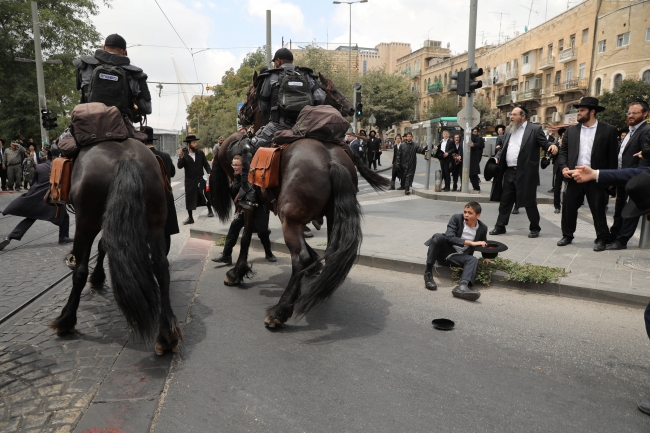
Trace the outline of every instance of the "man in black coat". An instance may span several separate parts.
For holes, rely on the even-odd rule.
[[[193,224],[194,222],[192,211],[201,206],[208,206],[208,217],[214,217],[211,207],[205,196],[206,182],[203,177],[203,169],[209,174],[211,169],[203,151],[198,149],[198,138],[194,135],[188,135],[184,141],[188,144],[187,148],[179,149],[179,158],[176,167],[185,169],[185,194],[186,206],[189,216],[182,224]]]
[[[7,189],[6,182],[7,184],[7,175],[6,170],[2,165],[2,160],[4,152],[4,140],[0,138],[0,184],[2,191],[6,191]]]
[[[171,235],[180,233],[174,200],[173,193],[166,191],[167,211],[167,218],[164,232],[167,251],[167,255],[169,253],[171,242]],[[146,126],[144,131],[147,135],[147,139],[145,143],[155,155],[161,158],[165,166],[167,177],[170,183],[172,178],[175,176],[175,168],[170,156],[167,153],[158,151],[154,146],[154,141],[158,139],[153,137],[153,128]]]
[[[400,181],[400,185],[399,189],[404,189],[404,183],[403,176],[399,168],[396,164],[397,156],[402,142],[401,137],[398,133],[395,138],[395,143],[393,147],[393,156],[391,166],[392,167],[391,184],[390,189],[395,191],[395,180],[397,177]]]
[[[462,186],[462,175],[461,175],[463,163],[462,162],[464,156],[464,152],[463,143],[460,134],[456,133],[454,136],[451,152],[450,152],[452,157],[451,162],[451,175],[453,182],[453,186],[452,191],[459,191],[458,182],[459,176],[461,179],[461,188]]]
[[[495,155],[503,146],[505,136],[506,126],[501,124],[496,126],[496,132],[497,134],[495,148]]]
[[[377,160],[379,156],[379,152],[381,145],[381,139],[376,136],[376,131],[370,131],[370,133],[367,145],[368,159],[368,167],[371,168],[374,164],[374,169],[377,169]]]
[[[569,171],[574,169],[578,166],[588,166],[594,169],[612,169],[617,168],[617,153],[618,145],[616,128],[597,120],[596,113],[604,111],[605,107],[599,106],[598,98],[590,97],[583,97],[579,103],[573,105],[578,109],[577,118],[578,123],[568,128],[564,135],[560,154],[558,158],[558,163],[564,177],[568,179],[562,212],[561,224],[563,237],[557,242],[558,247],[571,244],[577,223],[578,209],[586,196],[592,215],[597,236],[593,251],[604,251],[610,235],[606,217],[606,207],[608,200],[608,195],[605,188],[595,182],[578,183],[570,177]]]
[[[512,110],[510,128],[503,141],[503,146],[495,156],[501,172],[494,178],[490,197],[490,201],[499,201],[499,215],[494,229],[490,231],[490,235],[498,235],[506,233],[506,227],[515,202],[520,207],[525,207],[529,222],[530,238],[537,238],[541,230],[539,213],[536,200],[536,191],[539,181],[540,149],[556,154],[557,146],[548,143],[541,126],[528,122],[528,111],[522,107],[517,107]]]
[[[69,238],[69,216],[65,207],[61,205],[58,218],[56,215],[56,207],[47,205],[43,199],[46,193],[50,188],[50,175],[52,154],[48,150],[45,162],[37,165],[35,170],[34,179],[34,183],[28,192],[15,199],[2,211],[3,215],[9,215],[25,217],[0,244],[0,250],[4,249],[13,240],[21,240],[24,235],[34,223],[37,220],[49,221],[58,226],[59,226],[59,244],[71,243],[73,240]]]
[[[619,147],[617,152],[618,156],[617,168],[631,168],[648,165],[648,161],[635,155],[642,151],[642,139],[648,134],[650,134],[650,125],[645,121],[649,114],[648,104],[644,102],[632,102],[628,108],[627,119],[629,132]],[[606,247],[607,250],[618,250],[627,248],[627,243],[634,234],[640,217],[630,218],[622,218],[621,213],[628,199],[624,186],[618,186],[616,189],[616,198],[614,218],[614,222],[610,230],[610,242]]]
[[[426,267],[424,277],[426,289],[436,290],[437,286],[432,277],[432,272],[435,262],[448,266],[454,266],[463,268],[460,284],[452,290],[452,296],[472,301],[477,300],[480,296],[480,292],[470,289],[473,284],[476,274],[479,260],[473,256],[475,246],[486,246],[487,226],[479,220],[481,212],[481,205],[476,202],[470,202],[465,205],[463,214],[453,215],[449,221],[446,232],[433,235],[425,244],[428,248]]]
[[[472,185],[474,191],[480,192],[480,181],[479,177],[480,173],[480,164],[485,146],[485,140],[478,134],[478,128],[474,128],[472,131],[471,140],[469,144],[470,148],[470,158],[469,179]]]
[[[441,169],[442,178],[444,183],[442,191],[450,191],[451,175],[451,164],[453,164],[453,156],[456,152],[455,147],[453,144],[453,140],[449,138],[449,131],[444,129],[442,138],[437,148],[435,154],[439,160]]]
[[[405,140],[400,147],[396,160],[396,164],[402,172],[406,195],[410,195],[417,162],[416,154],[419,153],[424,154],[425,150],[416,145],[412,140],[413,136],[411,132],[408,132],[405,136]]]

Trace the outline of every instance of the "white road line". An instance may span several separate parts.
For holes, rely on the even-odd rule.
[[[408,195],[410,196],[392,197],[383,199],[373,200],[360,201],[359,203],[362,205],[369,205],[386,203],[413,200],[420,199],[422,198],[414,195]]]

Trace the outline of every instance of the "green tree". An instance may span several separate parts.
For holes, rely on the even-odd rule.
[[[599,97],[600,104],[607,109],[597,115],[599,120],[612,125],[618,128],[623,128],[627,126],[626,115],[628,111],[628,107],[631,102],[641,100],[650,103],[650,85],[641,80],[626,79],[622,81],[619,90],[613,92],[605,91],[603,95]]]
[[[474,102],[474,106],[480,114],[480,122],[477,126],[480,130],[489,126],[495,126],[498,122],[497,110],[492,110],[490,106],[485,98],[477,98]]]
[[[59,118],[57,130],[51,132],[49,136],[56,136],[67,124],[66,118],[81,97],[76,89],[73,59],[81,54],[92,53],[92,48],[101,45],[101,37],[92,24],[90,18],[98,13],[98,1],[88,0],[38,0],[42,50],[44,59],[62,59],[63,65],[44,64],[44,75],[48,108]],[[39,142],[41,120],[38,111],[38,101],[35,63],[16,63],[14,57],[35,58],[32,29],[31,2],[22,0],[2,0],[0,4],[0,137],[11,138],[18,136],[33,137]],[[110,0],[104,0],[104,4],[110,4]]]
[[[430,106],[428,112],[429,118],[433,119],[443,117],[455,117],[460,109],[462,109],[458,105],[456,96],[446,96],[442,95],[442,96],[436,98]]]

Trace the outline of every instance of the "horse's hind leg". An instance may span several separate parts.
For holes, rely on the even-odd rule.
[[[88,276],[88,265],[93,242],[99,231],[94,231],[90,232],[78,229],[75,233],[73,248],[77,255],[77,262],[73,274],[73,286],[67,303],[58,317],[48,325],[58,333],[74,332],[77,319],[77,311],[80,301],[81,293],[86,284]],[[77,228],[81,226],[78,221]]]
[[[295,302],[301,294],[301,282],[303,275],[302,271],[311,264],[313,259],[302,234],[303,224],[291,224],[283,223],[283,230],[285,242],[291,253],[292,267],[292,274],[288,284],[278,303],[274,306],[268,308],[265,320],[265,325],[270,328],[283,325],[293,314]]]
[[[152,264],[152,269],[158,283],[160,290],[161,307],[160,326],[159,333],[155,345],[155,351],[157,355],[162,355],[165,350],[177,351],[179,341],[182,337],[182,332],[172,309],[170,299],[170,279],[169,264],[166,253],[166,243],[163,233],[155,233],[150,235],[149,241]]]
[[[106,275],[104,269],[104,261],[106,253],[103,247],[103,239],[100,239],[98,246],[98,255],[95,267],[88,280],[89,286],[95,289],[99,289],[103,288],[106,279]]]

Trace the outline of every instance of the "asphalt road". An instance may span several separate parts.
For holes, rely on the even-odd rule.
[[[277,301],[290,276],[290,259],[281,253],[278,264],[267,264],[259,250],[251,253],[256,276],[239,289],[222,285],[226,269],[208,262],[201,278],[178,361],[172,369],[154,432],[257,432],[261,431],[316,432],[366,431],[373,432],[567,432],[637,432],[650,430],[650,418],[636,410],[636,399],[650,393],[648,346],[641,310],[495,288],[485,289],[479,301],[472,303],[452,298],[449,286],[432,293],[424,289],[421,276],[355,266],[344,284],[331,299],[299,321],[291,320],[285,329],[273,332],[263,327],[264,309]],[[442,317],[456,321],[456,329],[449,332],[433,331],[430,320]],[[213,247],[210,257],[221,247]]]

